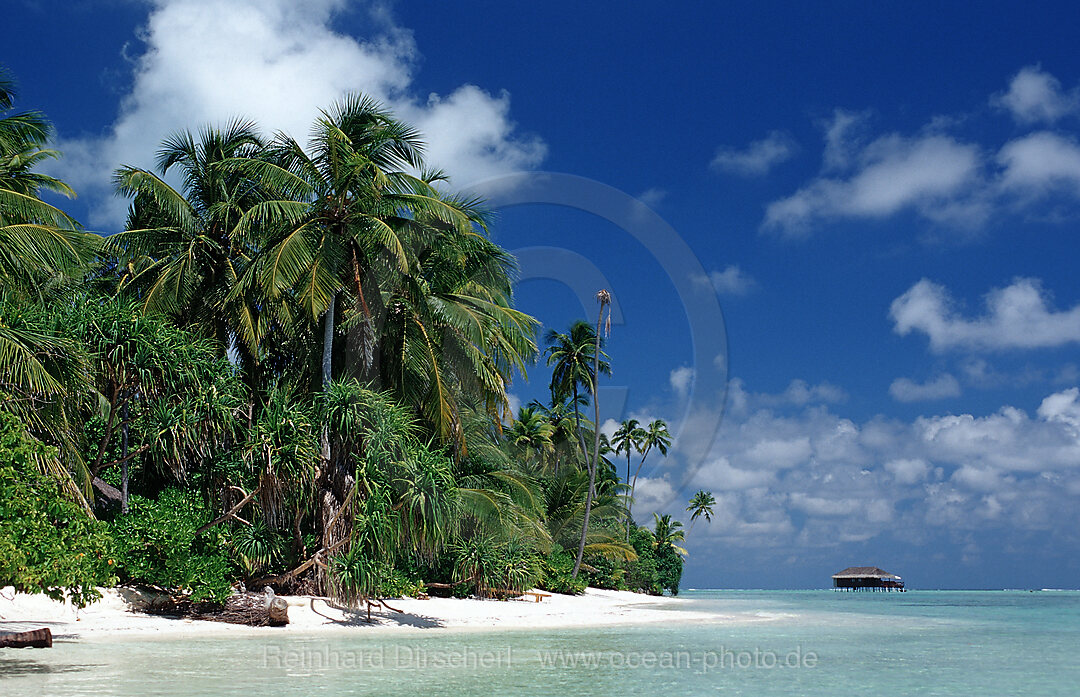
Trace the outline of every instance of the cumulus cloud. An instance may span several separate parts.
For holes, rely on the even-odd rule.
[[[685,396],[694,377],[694,369],[688,366],[682,366],[671,371],[669,377],[670,384],[673,390],[681,397]]]
[[[959,396],[961,392],[960,384],[953,375],[946,373],[924,383],[918,383],[904,377],[894,380],[889,389],[890,395],[896,400],[902,402],[910,402],[936,400]]]
[[[744,403],[755,408],[762,407],[800,407],[812,404],[837,403],[845,401],[849,397],[843,389],[826,381],[816,384],[811,384],[801,379],[793,379],[783,391],[778,393],[745,393],[743,399]],[[735,390],[742,390],[743,386],[741,380],[736,379],[732,381]]]
[[[983,214],[977,201],[971,197],[981,180],[982,155],[978,146],[962,142],[948,135],[932,133],[909,137],[894,133],[879,137],[850,155],[850,164],[843,172],[819,177],[792,195],[767,205],[763,228],[791,235],[804,234],[814,223],[824,220],[882,218],[907,210],[913,211],[930,220],[973,223],[981,222]],[[837,164],[847,158],[833,153],[832,158]],[[834,150],[839,151],[841,145],[833,144]]]
[[[1055,347],[1080,341],[1080,305],[1064,311],[1054,310],[1050,297],[1038,279],[1018,278],[1009,286],[992,290],[985,298],[986,311],[982,316],[971,319],[963,317],[956,308],[956,304],[946,288],[927,279],[921,280],[892,302],[890,312],[895,331],[902,336],[917,330],[928,335],[931,349],[939,352],[957,348],[992,350]]]
[[[698,285],[702,287],[712,288],[718,295],[740,296],[747,295],[758,287],[755,279],[744,271],[737,265],[729,265],[721,271],[713,271],[705,275],[694,276],[692,280]]]
[[[445,168],[459,185],[537,165],[546,154],[543,141],[520,133],[509,115],[510,96],[505,92],[493,94],[475,85],[463,85],[446,95],[418,95],[412,85],[420,52],[408,30],[396,25],[384,10],[370,12],[368,33],[362,37],[344,35],[335,30],[334,17],[349,4],[346,0],[313,0],[302,5],[284,0],[237,0],[225,3],[208,0],[154,0],[141,35],[145,51],[134,60],[131,91],[123,97],[116,120],[102,137],[69,138],[60,144],[66,154],[63,175],[94,203],[91,221],[94,225],[122,224],[126,203],[111,198],[111,170],[123,164],[149,166],[162,139],[178,129],[223,123],[238,117],[254,118],[268,131],[283,130],[303,140],[318,112],[348,92],[362,92],[379,100],[426,134],[430,164]]]
[[[796,154],[798,147],[791,135],[781,131],[771,131],[766,138],[751,143],[744,149],[725,147],[719,148],[710,165],[712,169],[746,177],[763,176],[769,172],[774,166],[790,159]]]
[[[682,488],[688,492],[700,488],[713,491],[718,500],[717,515],[701,534],[724,546],[801,551],[899,534],[908,542],[955,535],[990,535],[996,545],[1038,529],[1067,537],[1080,522],[1080,512],[1069,497],[1080,491],[1080,387],[1048,394],[1034,414],[1009,405],[985,414],[966,413],[925,416],[909,421],[876,417],[859,422],[840,416],[823,404],[809,404],[788,413],[754,405],[748,396],[743,411],[729,410],[719,433],[708,444],[694,443],[694,432],[681,433],[672,457],[689,461],[691,454],[705,453]],[[682,508],[653,496],[652,504],[676,513]],[[753,395],[736,381],[735,394]],[[635,512],[645,516],[648,510],[635,506]]]
[[[901,214],[913,214],[939,226],[969,231],[982,225],[998,210],[1024,210],[1052,193],[1065,196],[1070,204],[1080,203],[1080,143],[1070,134],[1046,130],[1027,133],[1002,144],[965,141],[952,133],[964,123],[964,118],[941,114],[927,120],[925,126],[913,134],[889,133],[872,135],[869,113],[837,110],[825,125],[821,173],[793,193],[769,203],[761,228],[790,236],[804,235],[824,222],[854,220],[878,220]],[[1007,91],[990,99],[1024,125],[1054,124],[1067,115],[1080,115],[1080,88],[1064,91],[1058,79],[1036,66],[1025,67],[1013,78]]]
[[[1023,67],[1011,80],[1008,90],[991,98],[991,103],[1009,111],[1015,120],[1020,124],[1053,123],[1065,116],[1080,111],[1080,91],[1074,89],[1067,92],[1063,91],[1060,81],[1037,65]]]
[[[1003,146],[996,157],[1003,169],[1000,182],[1004,192],[1031,197],[1036,197],[1056,191],[1063,191],[1074,194],[1080,194],[1080,147],[1074,138],[1050,132],[1037,132],[1012,141]]]

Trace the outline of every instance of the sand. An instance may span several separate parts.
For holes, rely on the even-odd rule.
[[[685,609],[683,599],[647,596],[630,592],[589,589],[581,596],[551,594],[538,603],[530,597],[505,601],[470,599],[434,598],[426,600],[406,598],[386,601],[401,613],[384,610],[372,611],[372,623],[367,622],[366,612],[356,613],[335,606],[328,599],[309,596],[288,596],[290,624],[283,628],[249,627],[208,621],[162,617],[137,612],[144,599],[138,592],[125,589],[103,589],[103,599],[81,611],[41,595],[15,594],[11,587],[0,590],[0,631],[19,631],[48,626],[57,638],[93,640],[146,635],[168,638],[257,633],[388,632],[416,632],[438,630],[479,630],[589,627],[672,621],[717,621],[733,618]]]

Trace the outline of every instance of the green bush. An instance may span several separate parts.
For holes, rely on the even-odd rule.
[[[616,560],[596,555],[585,558],[587,567],[583,565],[582,570],[589,586],[613,590],[627,590],[625,566],[629,563],[622,561]]]
[[[117,562],[122,579],[129,582],[144,583],[190,594],[192,600],[223,602],[231,593],[230,568],[221,529],[214,527],[196,539],[196,530],[211,519],[206,507],[198,495],[178,489],[166,489],[156,501],[137,496],[130,497],[130,514],[117,518],[112,524],[114,538],[117,542]]]
[[[663,588],[667,590],[673,595],[678,595],[683,567],[683,559],[671,546],[659,550],[656,554],[657,582]]]
[[[112,541],[105,524],[91,518],[80,505],[65,496],[57,478],[40,473],[38,463],[54,457],[54,452],[27,436],[21,424],[14,416],[0,412],[0,587],[10,585],[22,593],[43,593],[56,600],[68,600],[77,607],[83,607],[101,598],[96,586],[110,586],[116,583]]]
[[[638,527],[633,530],[631,536],[631,543],[638,555],[638,559],[627,565],[626,583],[628,588],[633,591],[659,595],[663,593],[663,587],[660,582],[656,553],[654,549],[655,538],[650,530]]]
[[[574,559],[570,554],[559,546],[555,545],[547,557],[543,560],[539,585],[542,589],[552,592],[568,594],[580,594],[585,590],[587,583],[584,576],[579,576],[576,580],[572,575]]]

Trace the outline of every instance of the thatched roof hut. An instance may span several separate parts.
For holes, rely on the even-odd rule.
[[[901,577],[873,566],[864,566],[860,567],[849,567],[833,575],[834,588],[853,590],[884,590],[888,591],[895,590],[904,591],[904,584]]]

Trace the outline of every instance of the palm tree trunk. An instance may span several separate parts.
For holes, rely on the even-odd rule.
[[[122,469],[121,474],[121,512],[126,515],[129,510],[129,475],[128,454],[129,434],[128,411],[128,400],[125,398],[122,409],[121,444]]]
[[[597,322],[595,342],[593,380],[592,387],[592,395],[594,406],[594,439],[593,456],[588,466],[589,474],[589,485],[578,552],[573,570],[573,578],[577,578],[582,562],[595,490],[595,482],[598,463],[600,439],[599,405],[598,392],[599,363],[600,353],[600,333],[605,301],[606,291],[602,291],[597,295],[600,302],[600,309]]]
[[[334,318],[337,293],[335,292],[332,296],[327,310],[324,314],[324,321],[321,382],[321,386],[324,392],[327,390],[332,379],[332,361],[334,326]]]
[[[634,494],[636,490],[636,482],[651,447],[647,447],[644,453],[636,471],[635,472],[631,485],[630,496],[628,506],[628,515],[632,521],[632,507],[634,498]]]
[[[321,367],[321,387],[324,392],[328,391],[332,378],[332,362],[334,327],[334,319],[337,293],[335,292],[331,297],[329,305],[324,315],[323,345]],[[320,438],[320,447],[322,459],[328,462],[330,458],[330,450],[328,426],[324,425]]]

